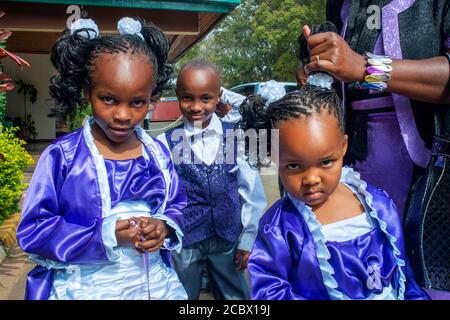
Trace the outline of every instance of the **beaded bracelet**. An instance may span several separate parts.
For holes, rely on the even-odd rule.
[[[366,70],[368,74],[364,77],[364,81],[357,83],[357,88],[362,89],[370,89],[379,91],[383,91],[387,89],[387,83],[385,83],[391,79],[391,74],[392,68],[391,64],[393,60],[387,56],[381,55],[376,55],[368,52],[364,54],[367,60],[368,66]]]

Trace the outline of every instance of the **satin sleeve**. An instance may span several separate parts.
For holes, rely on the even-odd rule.
[[[17,231],[18,244],[24,251],[58,263],[77,264],[87,264],[108,262],[108,260],[102,239],[102,218],[92,218],[88,223],[80,224],[66,221],[64,214],[64,208],[59,207],[60,198],[64,192],[71,192],[63,188],[68,169],[61,146],[53,144],[46,149],[41,156],[35,170],[24,200],[21,219]]]
[[[251,252],[248,264],[248,269],[252,293],[252,298],[256,300],[306,300],[304,297],[293,292],[293,288],[288,278],[292,267],[292,259],[287,244],[278,227],[266,224],[267,225],[260,225],[258,234]]]
[[[221,120],[225,122],[234,123],[235,123],[239,122],[242,118],[239,112],[239,108],[242,103],[247,97],[238,93],[233,92],[227,89],[222,87],[221,90],[222,92],[221,101],[226,104],[231,104],[232,108]]]
[[[238,249],[245,251],[250,252],[257,234],[259,220],[263,213],[267,203],[264,189],[259,172],[256,168],[252,168],[245,159],[239,157],[237,158],[238,172],[237,176],[238,184],[238,192],[242,203],[241,214],[241,221],[243,227],[239,241]]]

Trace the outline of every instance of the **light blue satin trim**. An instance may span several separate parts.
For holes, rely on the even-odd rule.
[[[51,269],[65,269],[70,265],[68,264],[61,263],[48,259],[44,258],[41,256],[34,254],[30,254],[28,257],[29,260],[37,265],[44,267],[50,270]]]
[[[95,168],[97,172],[97,176],[101,195],[102,207],[102,216],[103,218],[109,215],[111,207],[110,192],[107,173],[105,164],[103,156],[99,152],[94,142],[91,129],[91,124],[94,123],[93,117],[84,119],[83,133],[86,143],[94,160]]]
[[[107,249],[108,261],[115,262],[119,260],[120,256],[114,252],[114,248],[118,245],[115,232],[116,226],[116,222],[120,217],[113,215],[108,217],[103,220],[102,229],[102,238],[104,247]]]
[[[164,153],[160,146],[146,133],[145,130],[138,126],[135,130],[136,135],[141,141],[150,151],[156,163],[162,172],[163,174],[166,186],[165,191],[165,198],[157,213],[164,214],[171,184],[171,179],[169,170],[168,166],[170,159],[167,158]]]
[[[297,199],[288,193],[288,196],[305,221],[313,237],[316,249],[316,254],[319,264],[320,269],[325,286],[329,295],[332,300],[343,300],[348,299],[343,293],[337,290],[338,286],[337,282],[332,275],[336,272],[334,270],[329,261],[331,255],[325,244],[325,239],[321,230],[321,226],[310,206],[307,205],[303,202]]]
[[[107,172],[103,156],[99,152],[95,144],[90,125],[94,123],[94,117],[84,119],[83,134],[89,150],[93,158],[97,175],[99,188],[100,190],[102,206],[102,219],[111,215],[111,203]],[[107,256],[109,261],[117,261],[118,257],[114,252],[113,248],[117,245],[117,241],[111,241],[111,236],[112,222],[110,218],[107,221],[103,221],[102,226],[102,237]],[[114,231],[115,229],[115,222],[114,224]],[[114,232],[114,238],[115,236],[115,230]]]
[[[342,171],[341,180],[342,183],[345,183],[356,188],[359,195],[365,196],[364,197],[365,202],[370,209],[368,212],[371,217],[376,221],[381,229],[388,239],[393,249],[394,258],[398,268],[399,279],[398,300],[404,300],[405,286],[406,278],[402,268],[405,266],[405,261],[400,258],[401,253],[396,244],[397,238],[389,233],[386,228],[387,224],[378,217],[377,211],[373,208],[372,204],[373,200],[373,196],[367,191],[367,183],[360,178],[360,174],[356,172],[352,169],[345,166]]]
[[[237,158],[237,173],[238,191],[241,201],[241,220],[243,228],[239,239],[238,248],[240,250],[250,252],[257,236],[259,220],[264,212],[267,202],[263,184],[258,170],[251,167],[245,159],[244,160],[240,154]]]

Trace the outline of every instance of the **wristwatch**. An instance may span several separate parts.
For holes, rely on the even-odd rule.
[[[449,61],[450,64],[450,53],[448,52],[445,53],[445,54],[447,57]]]

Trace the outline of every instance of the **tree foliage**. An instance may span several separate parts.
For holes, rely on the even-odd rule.
[[[295,81],[295,72],[298,66],[297,51],[297,40],[304,24],[318,24],[325,20],[325,0],[258,0],[243,0],[233,13],[223,20],[212,33],[187,53],[178,63],[175,70],[192,58],[204,58],[215,62],[221,70],[224,85],[229,87],[243,83],[274,79],[278,81]]]

